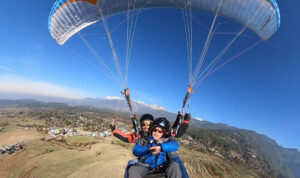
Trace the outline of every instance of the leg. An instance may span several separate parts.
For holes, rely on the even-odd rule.
[[[167,178],[181,178],[182,176],[178,163],[174,162],[170,162],[167,166],[166,172],[167,174]]]
[[[176,162],[177,162],[180,168],[181,174],[182,172],[182,178],[189,178],[189,176],[184,165],[180,159],[178,155],[179,154],[172,153],[171,156],[171,161]]]
[[[134,160],[130,160],[127,165],[125,170],[124,177],[124,178],[128,178],[128,170],[131,166],[136,164],[138,161],[138,159],[132,159]]]
[[[145,167],[138,165],[134,165],[130,167],[128,171],[128,177],[131,178],[142,178],[146,175],[149,174],[149,169]]]

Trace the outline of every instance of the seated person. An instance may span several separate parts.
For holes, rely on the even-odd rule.
[[[170,125],[169,121],[165,118],[157,118],[154,122],[149,132],[152,135],[149,135],[147,144],[137,142],[133,149],[133,154],[139,158],[139,162],[137,164],[133,165],[129,168],[128,173],[129,178],[141,178],[150,173],[163,172],[167,173],[167,177],[174,178],[181,178],[182,176],[178,163],[171,161],[168,155],[171,152],[177,151],[179,146],[176,140],[166,138],[168,130],[170,129]]]
[[[154,120],[152,115],[150,114],[145,114],[141,116],[140,121],[141,130],[139,136],[138,135],[140,145],[144,144],[140,142],[147,142],[148,144],[148,132]],[[179,129],[175,137],[179,137],[183,135],[188,127],[191,116],[191,115],[186,113],[182,119],[182,115],[179,111],[178,114],[174,124],[173,125],[172,129],[178,127],[176,126],[180,125]],[[114,125],[111,125],[112,130],[114,136],[125,142],[133,143],[136,137],[134,132],[130,134],[126,134],[118,130],[116,130]],[[173,154],[169,154],[171,160],[178,163],[182,174],[182,178],[189,178],[189,176],[182,161],[181,161],[177,153],[171,153]],[[129,161],[126,167],[124,175],[124,178],[128,178],[128,170],[130,166],[135,165],[138,161],[138,159],[134,159]],[[167,132],[167,136],[165,137],[171,137],[171,132],[170,128]],[[182,121],[181,125],[179,120],[183,120]],[[132,116],[135,117],[135,115]]]
[[[178,127],[178,130],[174,136],[177,138],[181,137],[184,134],[188,127],[190,123],[191,115],[186,113],[183,118],[182,114],[179,111],[176,119],[172,127],[172,130],[170,130],[168,130],[168,134],[171,136],[172,132],[171,134],[172,131],[174,129]],[[148,136],[148,131],[154,119],[152,115],[150,114],[145,114],[141,116],[140,121],[141,129],[139,132],[138,138],[139,137],[143,137],[147,138]],[[127,134],[121,131],[117,130],[115,125],[112,123],[110,126],[111,129],[114,136],[123,141],[127,143],[135,143],[136,136],[134,132],[130,134]],[[136,115],[132,115],[132,119],[135,119]],[[181,119],[181,123],[180,121]]]
[[[145,114],[141,116],[140,121],[141,129],[139,132],[138,138],[139,137],[146,138],[147,140],[148,136],[148,132],[151,125],[154,119],[152,115],[150,114]],[[127,134],[121,131],[117,130],[114,124],[111,124],[110,127],[112,130],[113,135],[119,139],[127,143],[135,143],[135,141],[136,137],[135,132],[131,133],[132,134]],[[134,115],[132,115],[132,119],[135,119],[136,116]]]

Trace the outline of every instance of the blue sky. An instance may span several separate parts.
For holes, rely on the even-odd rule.
[[[238,127],[253,130],[266,135],[276,140],[282,146],[300,149],[300,93],[300,50],[298,42],[300,38],[300,26],[299,22],[300,16],[295,7],[299,6],[300,2],[295,0],[286,1],[278,0],[282,20],[280,29],[271,39],[258,45],[208,77],[195,92],[190,101],[190,110],[193,116],[213,122],[224,123]],[[78,36],[74,36],[63,46],[59,46],[51,37],[48,31],[48,16],[55,0],[42,1],[35,0],[29,1],[20,0],[12,1],[7,0],[2,2],[0,13],[1,24],[0,33],[0,92],[22,93],[71,97],[93,97],[120,96],[120,87],[110,80],[107,76],[73,53],[69,49],[75,50],[87,59],[93,60],[93,56],[87,49]],[[129,70],[129,85],[132,99],[142,101],[149,104],[156,104],[163,107],[172,112],[177,112],[180,108],[188,83],[188,67],[183,23],[181,11],[171,9],[146,10],[140,14],[135,33]],[[109,43],[102,24],[98,23],[80,32],[93,46],[104,61],[113,69],[113,65]],[[223,58],[227,59],[256,42],[258,38],[248,30],[233,46]],[[111,33],[121,62],[124,58],[125,36],[125,26],[122,24]],[[199,55],[197,51],[203,43],[205,29],[195,20],[193,21],[194,39],[193,49],[195,57]],[[215,35],[208,53],[208,57],[215,55],[225,41],[229,39],[228,35]],[[194,16],[208,27],[212,21],[212,16],[195,11]],[[126,17],[122,14],[108,19],[108,24],[111,30],[118,25]],[[221,27],[219,32],[235,32],[242,27],[229,23]],[[226,22],[223,18],[218,22]]]

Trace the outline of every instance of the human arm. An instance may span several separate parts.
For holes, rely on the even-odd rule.
[[[110,129],[111,127],[112,132],[116,129],[115,122],[115,118],[114,118],[111,123],[110,125]]]
[[[115,121],[115,119],[113,119],[111,124],[110,125],[111,131],[112,129],[112,134],[116,137],[124,142],[129,143],[134,143],[135,141],[136,136],[135,133],[127,134],[118,130],[116,130]]]
[[[136,139],[135,133],[127,134],[118,130],[113,130],[113,135],[124,142],[129,143],[134,143],[135,141],[135,137]]]
[[[183,116],[181,112],[179,111],[175,121],[172,127],[170,134],[170,136],[175,137],[177,136],[175,135],[177,135],[181,124],[183,120]]]
[[[176,140],[172,140],[164,143],[161,143],[161,152],[173,152],[178,150],[179,146],[178,142]]]
[[[133,150],[132,150],[134,155],[138,157],[144,156],[145,154],[149,154],[148,147],[146,146],[142,146],[137,143],[136,143],[134,147],[133,146]]]
[[[178,138],[182,136],[186,131],[190,123],[191,115],[189,113],[185,113],[184,118],[181,112],[179,111],[175,121],[172,127],[171,134],[174,137]]]
[[[161,146],[159,145],[155,146],[149,148],[149,152],[152,154],[157,154],[161,152]]]
[[[181,112],[179,111],[175,121],[172,127],[172,129],[176,129],[179,124],[180,126],[180,122],[183,120],[183,116]]]
[[[179,127],[176,135],[174,136],[177,138],[181,137],[186,131],[188,128],[190,123],[191,115],[192,114],[186,113],[185,112],[184,118]]]
[[[138,124],[138,122],[136,118],[136,115],[135,114],[131,114],[131,118],[134,130],[135,130],[135,136],[137,137],[140,131]]]

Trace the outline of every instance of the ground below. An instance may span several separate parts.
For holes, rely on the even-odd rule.
[[[17,178],[21,177],[24,178],[34,177],[63,178],[87,177],[91,178],[95,177],[110,177],[112,178],[123,177],[125,168],[129,160],[134,158],[131,151],[133,145],[125,144],[117,140],[113,137],[109,137],[98,139],[85,137],[75,138],[63,138],[55,140],[45,138],[43,134],[34,130],[26,130],[19,128],[0,133],[0,144],[13,144],[23,140],[26,149],[18,151],[11,155],[7,154],[0,155],[0,177]],[[258,177],[254,172],[222,158],[209,154],[191,150],[184,147],[181,147],[178,153],[183,161],[191,178],[208,177]]]

